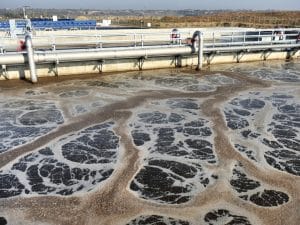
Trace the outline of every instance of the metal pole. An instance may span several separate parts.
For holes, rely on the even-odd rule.
[[[31,35],[29,34],[28,33],[25,37],[25,42],[27,53],[28,60],[30,71],[30,78],[32,83],[36,83],[37,81],[37,76],[36,67],[34,59],[34,52],[32,42]]]

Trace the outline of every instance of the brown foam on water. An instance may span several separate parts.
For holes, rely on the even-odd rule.
[[[115,120],[115,133],[121,138],[120,142],[125,150],[121,163],[101,188],[89,193],[68,197],[44,196],[28,197],[24,198],[20,197],[4,199],[0,199],[0,216],[4,216],[12,224],[78,224],[125,225],[141,215],[156,215],[169,217],[188,222],[194,225],[210,224],[205,220],[209,212],[216,212],[220,214],[243,216],[253,225],[281,225],[285,224],[297,225],[300,220],[299,206],[300,202],[299,190],[300,186],[300,181],[298,177],[275,170],[258,167],[250,160],[244,157],[235,150],[227,136],[228,129],[220,108],[221,104],[242,91],[270,87],[270,82],[262,81],[239,74],[227,72],[219,72],[223,75],[239,80],[241,82],[229,86],[219,87],[214,92],[204,92],[186,93],[178,91],[159,90],[153,91],[142,91],[135,95],[103,107],[101,110],[81,115],[69,123],[61,126],[57,130],[42,137],[31,143],[0,155],[0,168],[19,156],[44,146],[50,141],[65,134],[82,129],[88,126],[110,120]],[[134,145],[127,126],[128,120],[132,114],[131,110],[143,104],[148,100],[156,100],[172,98],[209,98],[201,105],[202,113],[212,122],[213,126],[215,151],[218,159],[218,165],[213,167],[218,178],[214,184],[200,193],[187,203],[175,205],[159,204],[138,198],[129,191],[129,184],[140,169],[142,157],[141,153]],[[289,201],[285,204],[278,207],[266,208],[242,201],[232,189],[230,182],[232,165],[237,162],[242,163],[245,173],[269,185],[285,192],[289,197]]]

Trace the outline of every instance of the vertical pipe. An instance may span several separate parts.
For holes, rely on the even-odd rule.
[[[27,53],[28,60],[30,71],[30,78],[32,83],[36,83],[37,81],[37,75],[35,63],[34,58],[34,52],[32,42],[31,35],[27,34],[25,37],[25,42]]]
[[[199,32],[198,43],[198,64],[196,69],[199,70],[201,70],[203,65],[203,33],[201,32]]]
[[[196,68],[196,70],[198,70],[202,69],[203,61],[203,33],[200,31],[195,31],[192,38],[192,53],[195,53],[196,51],[196,40],[197,40],[196,38],[198,37],[198,64]]]

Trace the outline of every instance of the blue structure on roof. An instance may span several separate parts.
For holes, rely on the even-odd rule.
[[[0,29],[10,29],[10,26],[8,21],[0,21]]]
[[[96,26],[96,21],[94,20],[83,20],[65,19],[61,19],[57,21],[55,21],[48,19],[32,19],[31,22],[33,29],[51,29],[55,30],[66,29],[94,29]],[[0,29],[5,30],[11,29],[10,28],[10,26],[9,21],[0,21]],[[25,28],[27,22],[23,21],[17,21],[16,23],[16,27],[19,28]]]

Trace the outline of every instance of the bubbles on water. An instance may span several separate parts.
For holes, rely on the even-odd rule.
[[[59,93],[59,97],[64,98],[70,98],[79,97],[86,96],[90,93],[88,91],[84,90],[74,90],[70,91],[63,91],[60,95]]]
[[[24,100],[10,100],[0,101],[0,136],[1,140],[0,147],[0,153],[29,142],[40,136],[44,135],[54,129],[58,127],[58,125],[63,123],[64,119],[62,113],[53,102],[49,101],[35,100]]]
[[[47,91],[37,90],[29,90],[25,92],[25,95],[30,96],[39,96],[48,94],[48,92]]]
[[[230,183],[234,190],[238,193],[240,198],[246,201],[249,201],[259,206],[266,207],[272,207],[281,205],[287,203],[289,200],[289,196],[285,193],[277,190],[273,190],[275,187],[267,187],[267,185],[260,182],[249,177],[245,172],[241,164],[236,164],[233,169],[231,178]]]
[[[133,115],[130,127],[134,143],[139,149],[145,151],[144,164],[142,168],[131,183],[130,187],[139,197],[161,203],[178,204],[189,201],[194,195],[208,186],[213,184],[216,177],[211,170],[206,167],[210,164],[216,164],[217,160],[213,148],[213,135],[210,122],[204,118],[201,118],[200,107],[201,102],[194,99],[168,99],[170,100],[152,102],[143,107],[139,108]]]
[[[100,87],[115,88],[119,88],[119,86],[113,83],[105,82],[97,80],[90,80],[84,83],[86,84],[86,85],[90,87]]]
[[[91,80],[82,82],[82,84],[92,87],[101,87],[114,89],[116,91],[121,91],[128,94],[132,92],[135,92],[143,90],[170,90],[194,92],[206,92],[215,91],[217,87],[226,85],[230,85],[238,83],[238,81],[234,79],[224,76],[220,74],[214,74],[202,77],[197,77],[197,76],[182,72],[173,73],[169,73],[166,71],[144,71],[138,73],[134,72],[125,74],[124,75],[120,74],[109,77],[103,77],[103,80],[99,81]]]
[[[115,124],[112,122],[107,122],[84,129],[76,133],[70,134],[62,138],[35,152],[26,155],[6,166],[0,171],[0,198],[5,198],[20,195],[25,195],[40,194],[45,195],[49,194],[70,195],[74,193],[91,191],[98,185],[109,177],[114,170],[118,158],[119,150],[119,137],[115,135],[112,129]]]
[[[228,77],[218,74],[207,75],[203,77],[200,78],[189,74],[178,74],[178,75],[167,77],[166,76],[158,78],[155,79],[155,84],[162,87],[172,89],[179,89],[183,91],[194,92],[208,92],[215,91],[217,87],[221,86],[230,85],[238,83],[238,81]]]
[[[289,83],[300,82],[300,68],[299,63],[291,61],[292,62],[274,61],[270,61],[266,63],[262,62],[249,63],[237,64],[227,64],[214,66],[214,69],[227,71],[231,71],[236,73],[249,75],[250,77],[262,79],[262,80],[275,81],[279,83]]]
[[[163,216],[155,215],[151,215],[147,216],[140,216],[126,224],[127,225],[190,225],[190,223],[186,221],[181,220]]]
[[[105,123],[107,124],[97,125],[87,129],[79,133],[79,137],[68,142],[61,146],[62,155],[67,159],[71,161],[79,163],[92,164],[96,163],[99,164],[106,163],[110,163],[116,159],[117,152],[116,151],[119,145],[119,139],[114,133],[111,129],[109,129],[112,123]],[[94,132],[91,134],[89,133]]]
[[[227,125],[232,131],[230,136],[235,147],[239,151],[244,155],[253,160],[261,163],[266,161],[270,165],[277,169],[296,175],[300,176],[300,102],[296,94],[298,89],[292,90],[281,90],[277,89],[275,93],[267,91],[261,92],[251,92],[243,94],[233,99],[226,104],[225,103],[224,112],[227,123]]]
[[[140,152],[142,159],[140,169],[130,182],[129,187],[134,194],[142,199],[164,204],[180,204],[188,201],[201,192],[211,187],[219,177],[214,174],[218,162],[214,149],[212,123],[200,113],[203,100],[178,98],[159,101],[148,102],[133,112],[129,129],[133,142]],[[17,146],[51,131],[66,120],[76,121],[76,117],[96,110],[100,112],[101,108],[132,96],[136,96],[139,91],[150,90],[158,90],[190,92],[211,92],[222,86],[237,84],[237,80],[224,76],[220,73],[201,77],[193,74],[157,72],[150,71],[141,73],[118,74],[101,78],[68,81],[27,90],[18,96],[18,100],[8,101],[4,98],[0,103],[0,116],[6,120],[0,120],[0,140],[0,151],[8,146]],[[63,196],[84,193],[94,190],[113,174],[119,155],[120,139],[113,131],[114,123],[106,122],[78,131],[55,140],[38,150],[20,157],[1,169],[0,174],[0,198],[6,198],[16,196],[55,195]],[[299,125],[299,89],[292,90],[276,88],[272,92],[269,90],[244,93],[225,104],[224,113],[229,130],[228,134],[234,146],[240,153],[254,162],[269,165],[293,175],[299,175],[300,150]],[[228,187],[239,197],[241,202],[252,204],[252,207],[278,207],[287,203],[292,196],[249,175],[239,163],[225,174],[231,173]],[[281,82],[299,82],[299,66],[286,64],[261,68],[245,65],[234,65],[233,71],[247,73],[252,77]],[[230,210],[228,201],[221,207],[216,207],[206,213],[199,223],[216,225],[231,224],[258,224],[253,221],[254,215],[243,214],[240,210]],[[141,215],[126,224],[131,225],[153,224],[158,225],[183,225],[194,224],[189,221],[149,213],[147,206],[145,211],[141,210]]]
[[[213,210],[205,215],[204,221],[209,225],[250,225],[253,223],[250,223],[248,218],[244,216],[238,215],[228,210],[224,209],[216,209],[218,210]]]

